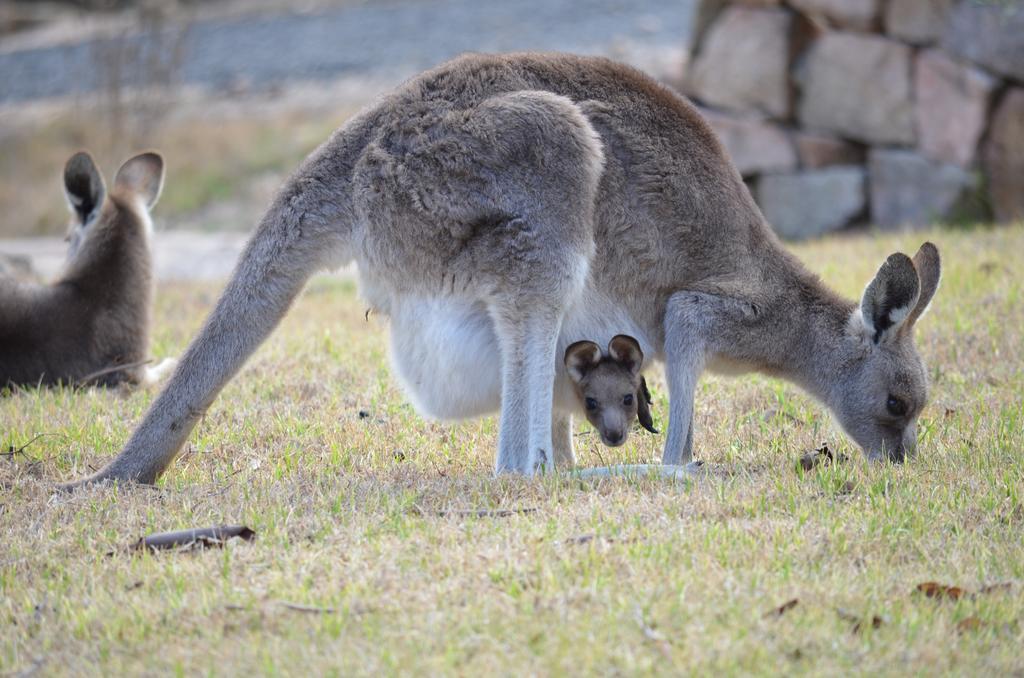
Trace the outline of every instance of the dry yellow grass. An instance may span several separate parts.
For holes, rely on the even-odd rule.
[[[1024,319],[1018,252],[1024,251],[1024,226],[1004,229],[833,239],[794,248],[801,257],[847,295],[857,295],[884,256],[897,247],[912,252],[924,236],[937,241],[944,256],[945,280],[917,335],[933,381],[932,402],[921,417],[919,457],[904,466],[868,464],[831,425],[821,409],[793,387],[765,378],[705,379],[699,388],[697,454],[711,466],[711,475],[684,484],[648,479],[585,481],[558,476],[534,480],[490,477],[497,429],[493,419],[446,427],[414,415],[389,377],[383,326],[364,316],[351,284],[325,278],[315,281],[280,329],[212,407],[183,455],[156,489],[126,487],[52,496],[52,484],[96,468],[121,445],[153,396],[153,392],[23,391],[0,399],[0,444],[17,446],[48,432],[23,452],[0,460],[0,673],[37,669],[46,674],[197,673],[222,674],[679,674],[1021,674],[1024,601],[1024,373],[1021,359]],[[155,355],[179,354],[217,295],[214,286],[174,286],[160,289]],[[129,555],[123,547],[148,532],[241,522],[257,530],[257,539],[203,552]],[[581,464],[657,459],[662,438],[638,433],[625,448],[609,452],[582,428],[578,439]],[[977,591],[984,585],[1010,581],[1009,588],[946,602],[912,592],[929,579]],[[793,468],[799,456],[824,440],[851,459],[804,473]],[[482,508],[537,509],[504,517],[475,517],[437,512]],[[666,413],[665,384],[654,375],[656,420]],[[799,602],[780,615],[768,613],[792,598]]]

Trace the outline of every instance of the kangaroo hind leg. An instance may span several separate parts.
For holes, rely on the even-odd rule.
[[[600,139],[580,109],[568,99],[548,92],[522,91],[491,97],[476,107],[463,130],[468,137],[480,141],[502,139],[501,145],[478,143],[479,162],[492,178],[493,203],[508,217],[478,234],[467,250],[477,266],[486,272],[491,284],[490,306],[502,355],[502,415],[496,471],[518,471],[528,475],[553,466],[552,413],[557,341],[564,313],[584,287],[594,249],[594,206],[604,162]]]

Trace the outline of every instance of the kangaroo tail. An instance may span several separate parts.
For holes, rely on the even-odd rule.
[[[349,191],[346,182],[351,170],[331,162],[325,148],[306,162],[280,192],[245,249],[222,296],[200,332],[187,349],[169,381],[119,455],[111,463],[90,478],[61,487],[66,490],[82,484],[112,480],[151,483],[170,465],[201,416],[226,384],[277,325],[314,271],[350,258],[352,215],[347,206]]]

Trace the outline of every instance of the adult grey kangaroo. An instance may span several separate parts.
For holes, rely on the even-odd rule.
[[[117,458],[85,482],[108,479],[150,482],[165,470],[218,392],[274,328],[314,271],[356,261],[363,296],[374,309],[390,317],[395,369],[421,410],[438,417],[471,417],[501,407],[496,471],[531,474],[553,462],[552,413],[567,382],[559,358],[567,345],[585,339],[604,344],[618,333],[634,336],[645,355],[665,361],[671,405],[664,461],[673,464],[691,459],[694,386],[705,365],[760,370],[794,380],[823,401],[869,456],[902,459],[913,446],[916,419],[926,399],[926,372],[912,342],[911,329],[939,285],[937,248],[926,243],[913,259],[896,253],[884,263],[859,304],[839,298],[782,248],[710,129],[688,102],[637,71],[609,60],[556,54],[466,55],[417,76],[340,128],[300,166],[279,193],[253,235],[216,307],[178,365],[171,380]],[[555,424],[556,440],[566,435],[564,417]]]
[[[157,368],[144,368],[150,335],[153,288],[150,210],[159,197],[164,175],[164,163],[160,154],[149,152],[130,157],[117,172],[109,195],[102,177],[89,154],[81,151],[69,158],[64,171],[65,193],[74,217],[68,234],[69,248],[67,263],[55,282],[43,285],[0,278],[0,385],[43,385],[87,383],[110,386],[125,382],[155,381],[166,362]]]

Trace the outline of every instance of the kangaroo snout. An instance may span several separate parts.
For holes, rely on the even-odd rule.
[[[909,425],[899,434],[891,448],[887,447],[886,452],[888,460],[894,463],[902,463],[913,457],[916,451],[917,439],[916,425]]]

